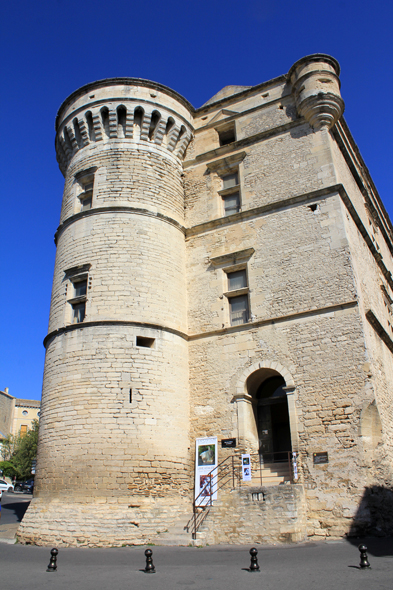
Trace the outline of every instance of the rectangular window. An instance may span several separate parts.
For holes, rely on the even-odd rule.
[[[247,281],[246,270],[244,269],[238,271],[227,273],[228,281],[228,290],[231,291],[246,288],[247,286]]]
[[[94,182],[95,172],[98,168],[94,167],[87,170],[78,173],[75,177],[78,184],[77,195],[77,203],[76,212],[85,211],[92,208],[93,200]]]
[[[241,210],[240,190],[239,181],[239,175],[238,171],[235,171],[230,174],[221,177],[223,189],[218,193],[221,195],[223,204],[224,215],[227,216],[237,213]]]
[[[72,323],[82,323],[85,317],[86,306],[86,302],[81,302],[79,303],[73,303],[72,305],[73,315],[72,319]]]
[[[227,175],[222,177],[223,185],[223,190],[228,189],[237,186],[239,183],[238,177],[238,173],[236,171],[235,173]]]
[[[218,132],[220,146],[222,146],[227,145],[236,141],[236,139],[235,124],[233,124],[229,127],[224,128],[226,129],[217,130],[217,134]]]
[[[71,323],[80,323],[84,321],[86,313],[86,307],[88,284],[88,278],[86,274],[82,275],[74,276],[69,277],[70,283],[67,291],[68,295],[68,302],[71,307]]]
[[[82,280],[80,281],[74,282],[74,296],[75,298],[79,297],[86,296],[87,292],[87,278],[86,280]]]
[[[23,436],[27,434],[27,425],[21,425],[20,430],[20,436]]]
[[[79,195],[79,199],[81,204],[81,212],[92,208],[92,202],[94,183],[94,177],[89,176],[85,178],[81,179],[80,183],[82,187],[83,192]]]
[[[228,196],[224,196],[223,198],[224,210],[224,215],[227,216],[231,215],[240,211],[240,197],[239,193],[235,193]]]
[[[248,322],[249,316],[248,295],[240,295],[242,296],[232,297],[229,298],[230,314],[230,321],[231,325],[236,325],[243,324]]]

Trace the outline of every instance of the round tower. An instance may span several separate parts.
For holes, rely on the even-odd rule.
[[[138,78],[105,79],[85,86],[73,93],[61,106],[56,119],[56,153],[65,182],[60,222],[55,238],[57,249],[46,350],[35,496],[18,536],[24,541],[102,544],[145,542],[159,530],[156,515],[164,529],[190,501],[188,366],[186,327],[185,240],[183,223],[184,203],[181,160],[192,135],[192,106],[182,97],[167,87]]]

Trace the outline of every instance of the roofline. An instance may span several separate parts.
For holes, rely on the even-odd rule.
[[[311,54],[300,59],[295,62],[290,69],[288,73],[288,77],[290,78],[294,70],[300,65],[310,62],[318,62],[323,61],[328,62],[335,70],[338,77],[340,74],[340,66],[338,61],[333,57],[328,54],[320,53],[314,53],[316,54]]]
[[[228,103],[237,101],[239,98],[243,98],[248,95],[261,90],[265,88],[274,84],[285,82],[286,83],[288,78],[286,74],[279,76],[272,79],[250,87],[243,91],[223,98],[217,101],[208,104],[204,103],[205,104],[195,110],[195,114],[200,114],[209,110]]]
[[[80,95],[85,93],[94,89],[115,85],[142,86],[163,92],[180,102],[184,106],[192,113],[194,113],[195,109],[191,103],[179,93],[164,85],[147,79],[137,78],[119,77],[121,78],[108,78],[89,83],[81,87],[68,96],[59,107],[55,121],[55,129],[57,132],[62,112],[66,107]]]

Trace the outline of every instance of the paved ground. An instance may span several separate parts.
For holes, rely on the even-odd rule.
[[[326,542],[276,547],[258,546],[258,556],[261,573],[250,573],[243,570],[250,564],[249,547],[235,546],[218,546],[202,548],[174,547],[151,547],[157,574],[147,575],[140,571],[145,566],[144,547],[130,547],[109,549],[59,548],[57,572],[46,572],[50,556],[50,548],[7,544],[0,544],[0,567],[2,587],[23,590],[28,587],[52,590],[98,590],[121,589],[172,590],[176,589],[215,590],[237,590],[245,587],[250,590],[287,590],[291,589],[320,590],[391,590],[393,586],[393,540],[366,539],[372,570],[358,570],[359,554],[357,549],[358,539],[354,545],[346,541],[331,543]]]
[[[260,573],[250,573],[244,570],[250,565],[249,546],[218,546],[202,548],[184,547],[151,547],[157,574],[147,575],[140,571],[145,565],[144,547],[131,547],[107,549],[59,548],[58,571],[50,573],[46,572],[50,557],[50,548],[14,544],[16,530],[31,498],[30,494],[3,494],[2,517],[0,524],[0,572],[2,589],[24,590],[28,587],[52,590],[133,590],[183,590],[237,590],[245,588],[249,590],[393,590],[393,539],[353,539],[349,541],[310,543],[284,546],[257,546]],[[360,570],[358,544],[363,541],[367,546],[372,570]]]
[[[16,492],[12,493],[4,492],[2,498],[1,505],[2,507],[0,525],[0,542],[4,542],[15,543],[15,534],[20,523],[33,495]]]

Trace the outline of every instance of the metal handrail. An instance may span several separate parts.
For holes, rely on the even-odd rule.
[[[235,458],[241,458],[241,455],[229,455],[206,475],[210,484],[209,496],[206,496],[206,487],[202,489],[198,495],[194,498],[193,505],[193,514],[184,529],[188,531],[192,528],[192,538],[195,539],[197,531],[207,516],[213,503],[213,494],[232,481],[232,489],[235,489],[237,481],[241,486],[241,464],[235,466]],[[258,459],[260,479],[260,485],[263,485],[262,469],[264,464],[276,464],[285,463],[289,465],[290,482],[296,481],[293,462],[295,457],[299,457],[298,453],[295,454],[289,451],[278,452],[250,454],[251,461]],[[225,472],[221,475],[218,474],[220,469]],[[272,456],[272,460],[264,460],[270,458]],[[283,457],[278,459],[275,457]]]

